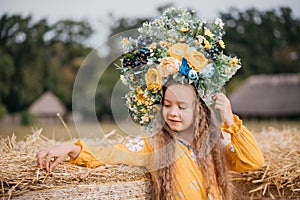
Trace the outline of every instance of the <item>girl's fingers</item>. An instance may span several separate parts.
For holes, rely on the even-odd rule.
[[[39,152],[36,157],[37,157],[37,161],[36,161],[38,165],[42,168],[43,168],[43,163],[44,165],[43,160],[43,159],[47,154],[48,153],[44,150],[43,150]]]
[[[49,152],[48,153],[46,156],[45,163],[46,171],[49,172],[50,164],[51,160],[54,156]]]
[[[64,158],[62,157],[58,157],[53,161],[55,162],[52,162],[49,168],[49,171],[52,172],[52,171],[59,163],[63,161]]]

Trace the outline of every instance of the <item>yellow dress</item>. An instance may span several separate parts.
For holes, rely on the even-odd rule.
[[[231,142],[227,144],[224,144],[224,151],[229,169],[235,171],[240,172],[258,169],[259,168],[264,165],[264,159],[261,151],[254,138],[247,128],[243,126],[242,121],[234,114],[235,124],[229,127],[223,125],[222,130],[230,134],[231,136]],[[126,164],[134,166],[146,166],[147,159],[149,154],[152,150],[151,144],[147,138],[142,138],[140,148],[132,149],[128,144],[119,144],[107,149],[103,148],[99,148],[91,153],[90,148],[82,140],[78,140],[75,144],[81,146],[82,150],[76,159],[71,159],[71,163],[82,165],[89,167],[95,167],[106,164]],[[184,199],[188,200],[193,199],[207,199],[207,196],[201,171],[195,162],[192,154],[192,150],[180,142],[177,142],[178,149],[183,150],[181,156],[177,157],[175,161],[175,179],[176,199]],[[217,188],[213,188],[211,192],[212,192],[216,199],[218,199]]]

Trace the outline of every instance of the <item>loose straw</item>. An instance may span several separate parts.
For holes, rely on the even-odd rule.
[[[58,118],[59,118],[66,130],[66,131],[68,134],[71,140],[73,139],[71,132],[62,118],[60,114],[61,113],[57,113]]]

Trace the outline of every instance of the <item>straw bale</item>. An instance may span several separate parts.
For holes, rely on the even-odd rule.
[[[300,131],[296,129],[287,128],[281,131],[273,128],[268,128],[263,130],[259,133],[255,133],[255,136],[263,152],[266,162],[265,166],[258,170],[242,173],[232,173],[232,178],[236,188],[236,193],[235,195],[238,200],[242,196],[251,198],[252,199],[261,199],[265,198],[270,199],[296,199],[300,198]]]
[[[124,165],[107,165],[92,169],[81,166],[70,164],[67,160],[55,168],[52,173],[46,173],[46,171],[35,165],[35,155],[41,149],[53,144],[60,143],[46,138],[41,135],[42,130],[34,130],[32,135],[29,135],[25,141],[17,141],[15,136],[5,138],[1,138],[0,143],[1,162],[0,169],[1,191],[0,197],[4,199],[51,199],[59,197],[66,199],[97,199],[102,195],[101,199],[149,199],[150,176],[144,168],[138,167],[131,167]]]
[[[47,173],[42,169],[37,166],[34,166],[36,154],[40,149],[59,142],[48,139],[41,134],[42,130],[33,130],[32,134],[28,135],[25,141],[17,141],[15,136],[4,138],[0,138],[0,156],[1,161],[0,168],[1,192],[0,196],[4,199],[100,199],[141,199],[150,199],[151,182],[149,173],[144,168],[121,165],[107,165],[92,169],[77,165],[73,165],[66,161],[61,164],[51,173]],[[295,129],[286,129],[282,131],[270,128],[254,134],[264,154],[266,162],[265,166],[258,170],[244,173],[231,173],[235,188],[235,199],[296,199],[300,198],[300,171],[299,167],[300,163],[300,131]]]

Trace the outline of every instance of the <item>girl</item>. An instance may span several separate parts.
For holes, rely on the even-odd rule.
[[[120,144],[108,149],[99,149],[91,154],[89,147],[80,140],[73,144],[64,144],[53,146],[39,152],[37,156],[37,162],[48,171],[52,171],[54,167],[69,155],[72,163],[94,167],[102,165],[106,163],[113,164],[126,164],[138,166],[144,166],[151,170],[157,168],[156,170],[150,171],[153,182],[152,199],[231,199],[232,195],[232,187],[227,169],[240,172],[257,169],[265,163],[261,152],[255,140],[249,131],[242,125],[242,121],[237,116],[232,114],[230,103],[224,94],[220,93],[215,96],[215,109],[219,111],[223,122],[222,130],[225,131],[231,135],[231,141],[224,145],[220,136],[210,152],[206,156],[201,156],[199,150],[203,144],[203,140],[209,132],[209,126],[212,113],[198,95],[193,85],[172,82],[165,87],[162,104],[162,115],[164,124],[162,129],[153,137],[152,142],[147,136],[137,143],[142,145],[141,149],[134,148],[134,145],[130,146],[131,140],[124,144]],[[169,144],[173,145],[166,151],[161,151],[160,150]],[[146,154],[155,151],[160,151],[157,154]],[[52,163],[50,162],[53,157],[55,159]],[[163,160],[166,164],[161,164]],[[154,166],[158,164],[162,167]]]
[[[144,24],[140,31],[141,35],[137,39],[125,38],[121,41],[125,53],[121,61],[121,80],[130,90],[126,96],[126,104],[134,121],[144,126],[154,134],[136,138],[110,148],[93,149],[79,139],[75,144],[65,144],[53,146],[43,150],[37,154],[37,163],[51,172],[68,154],[72,163],[94,167],[106,164],[125,164],[146,167],[151,174],[153,184],[152,191],[152,198],[157,200],[164,199],[219,199],[228,200],[232,198],[232,184],[228,175],[228,170],[240,172],[258,169],[264,164],[264,159],[261,151],[252,135],[242,123],[238,116],[233,114],[230,103],[226,96],[221,93],[216,93],[235,72],[240,67],[238,59],[227,56],[223,52],[225,45],[222,39],[224,23],[219,19],[210,24],[195,17],[195,13],[185,10],[171,8],[165,11],[161,17],[152,22]],[[214,109],[219,112],[223,125],[219,128],[213,113],[209,107],[214,101]],[[224,136],[220,133],[222,129]]]

